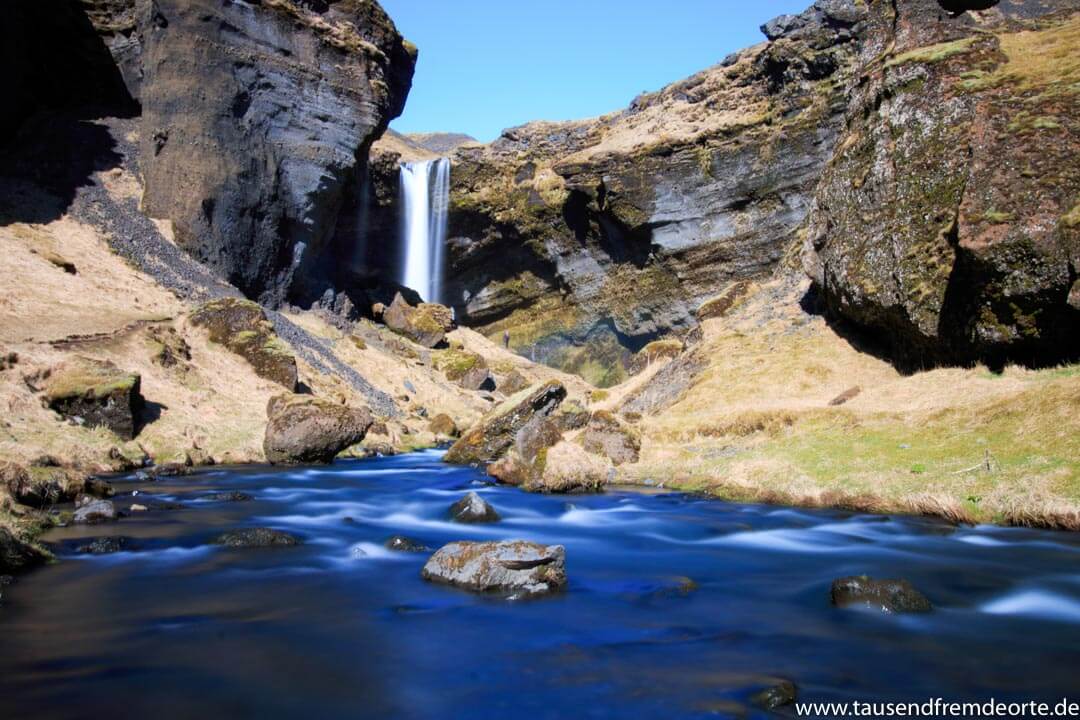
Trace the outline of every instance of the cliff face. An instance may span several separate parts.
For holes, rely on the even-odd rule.
[[[728,281],[764,276],[774,269],[807,213],[816,183],[842,129],[844,89],[855,57],[857,36],[867,12],[856,2],[826,2],[789,21],[789,31],[731,57],[718,66],[656,92],[638,97],[626,110],[588,121],[532,124],[509,130],[491,145],[464,144],[453,151],[448,291],[460,320],[496,337],[508,329],[513,348],[538,360],[578,372],[604,386],[622,379],[630,354],[660,334],[694,327],[693,311]]]
[[[818,189],[805,237],[805,264],[832,312],[882,335],[901,364],[914,367],[940,362],[1055,362],[1080,350],[1080,287],[1077,282],[1080,254],[1080,104],[1080,18],[1075,1],[1002,2],[991,9],[948,17],[927,0],[904,0],[896,13],[888,3],[872,4],[872,31],[860,54],[858,78],[848,101],[845,136]]]
[[[406,45],[378,4],[369,0],[316,3],[270,0],[258,4],[214,2],[210,0],[138,0],[142,64],[142,172],[145,183],[144,208],[149,215],[172,219],[178,243],[251,297],[273,304],[288,300],[307,304],[322,297],[335,281],[335,263],[326,250],[345,198],[363,175],[369,145],[402,110],[415,63],[415,49]]]

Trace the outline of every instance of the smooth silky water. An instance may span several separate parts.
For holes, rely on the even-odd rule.
[[[183,508],[136,513],[113,525],[52,531],[61,562],[26,575],[6,591],[0,611],[0,718],[132,717],[485,718],[528,717],[664,718],[759,714],[748,698],[775,676],[794,680],[804,700],[1057,700],[1080,689],[1080,535],[993,527],[957,528],[932,520],[733,504],[683,495],[616,491],[594,496],[543,496],[490,485],[478,470],[442,465],[435,451],[314,468],[213,469],[158,483],[117,482],[118,505],[182,502]],[[435,548],[452,539],[522,538],[566,545],[570,585],[563,595],[531,601],[510,601],[425,583],[419,575],[427,554],[390,553],[382,544],[392,534],[405,534]],[[858,573],[910,579],[937,607],[931,614],[903,616],[832,608],[827,595],[832,578]],[[216,534],[234,527],[266,525],[303,536],[303,547],[237,550],[206,545]],[[467,526],[445,521],[447,507],[467,490],[477,490],[505,519],[491,526]],[[73,549],[88,538],[114,533],[133,538],[135,550],[106,556],[76,555]],[[257,497],[252,502],[211,502],[202,498],[219,490],[242,490]]]

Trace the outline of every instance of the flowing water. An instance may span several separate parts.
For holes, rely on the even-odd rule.
[[[400,169],[405,253],[402,264],[401,284],[418,292],[426,302],[442,302],[442,280],[444,269],[444,248],[446,239],[450,175],[450,162],[446,157],[433,160],[404,163]]]
[[[63,561],[29,574],[6,591],[0,613],[0,717],[5,718],[493,718],[666,718],[761,715],[748,698],[774,677],[792,679],[804,700],[1034,700],[1080,694],[1080,536],[996,527],[956,528],[931,520],[731,504],[682,495],[617,491],[595,496],[540,496],[489,485],[480,471],[442,465],[436,451],[384,459],[342,462],[320,469],[220,468],[157,483],[117,482],[117,505],[181,503],[183,507],[132,514],[114,525],[57,530],[49,535]],[[385,539],[400,532],[435,548],[452,539],[522,538],[565,545],[570,585],[564,595],[512,602],[425,583],[418,574],[427,554],[400,554],[383,549]],[[832,578],[859,573],[907,578],[935,602],[933,613],[904,616],[830,607],[827,594]],[[277,527],[305,538],[301,547],[235,551],[205,544],[225,529],[254,525]],[[468,490],[480,492],[505,518],[492,526],[465,526],[446,522],[446,508]],[[72,549],[90,537],[119,533],[132,538],[132,551],[100,556],[76,555]],[[220,490],[241,490],[256,497],[251,502],[215,502],[206,496]]]

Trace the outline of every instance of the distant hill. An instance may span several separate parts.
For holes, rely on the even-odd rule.
[[[478,142],[476,139],[466,134],[456,133],[414,133],[404,135],[410,142],[434,153],[446,154],[463,145]]]

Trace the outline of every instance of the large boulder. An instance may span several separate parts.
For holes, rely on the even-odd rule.
[[[864,575],[839,578],[832,583],[830,594],[832,604],[838,607],[862,606],[888,613],[927,612],[933,608],[931,602],[907,581],[902,579],[876,579]]]
[[[405,42],[375,0],[232,2],[213,0],[156,0],[138,3],[138,35],[141,40],[142,78],[140,93],[142,120],[140,165],[145,186],[142,202],[148,215],[172,220],[177,243],[253,298],[273,304],[290,298],[307,301],[322,294],[324,283],[348,267],[326,251],[344,198],[358,193],[370,144],[403,109],[415,62],[416,48]]]
[[[495,383],[484,358],[479,354],[469,351],[451,348],[446,350],[436,351],[433,355],[433,363],[445,376],[449,380],[468,390],[495,390]]]
[[[113,521],[117,519],[117,513],[114,505],[110,500],[90,499],[77,508],[74,513],[73,520],[74,524],[85,524],[90,525]]]
[[[124,439],[132,439],[138,431],[144,401],[140,391],[141,375],[124,371],[110,362],[78,357],[65,362],[51,371],[44,385],[44,399],[47,406],[64,417],[88,427],[105,427]]]
[[[407,338],[424,347],[432,348],[444,344],[446,334],[454,328],[453,314],[448,307],[433,303],[420,303],[414,307],[405,300],[401,293],[396,293],[390,306],[383,309],[381,319],[390,330]]]
[[[366,407],[350,407],[303,395],[280,395],[271,399],[267,406],[268,421],[264,437],[263,447],[267,461],[274,464],[330,463],[338,453],[350,446],[360,442],[373,422],[373,416]]]
[[[295,358],[288,348],[277,336],[262,307],[252,301],[235,298],[223,298],[206,303],[195,310],[190,317],[192,324],[207,329],[211,341],[223,345],[246,360],[259,376],[283,386],[291,392],[297,388],[297,368]]]
[[[1080,102],[1073,63],[1058,60],[1074,53],[1078,18],[1073,0],[1048,0],[1036,3],[1001,2],[990,14],[943,13],[933,0],[903,0],[895,11],[884,4],[872,6],[873,40],[862,55],[862,78],[847,101],[847,134],[819,183],[804,236],[804,264],[830,313],[874,335],[904,370],[940,363],[1053,363],[1080,356],[1080,204]],[[1043,15],[1037,24],[1015,22]]]
[[[463,435],[450,449],[444,458],[446,462],[454,464],[481,464],[493,462],[501,457],[516,444],[531,447],[535,452],[538,437],[547,437],[550,445],[551,433],[546,430],[552,415],[566,396],[566,388],[560,383],[554,380],[520,392],[506,400],[486,415]]]
[[[634,463],[638,461],[640,453],[640,436],[638,432],[624,423],[611,412],[601,410],[592,413],[583,435],[583,446],[586,451],[605,457],[617,466],[626,463]]]
[[[474,592],[496,593],[519,597],[539,596],[559,591],[566,586],[565,551],[562,545],[546,546],[521,540],[494,542],[452,542],[439,549],[424,565],[420,575],[426,580],[451,585]]]

